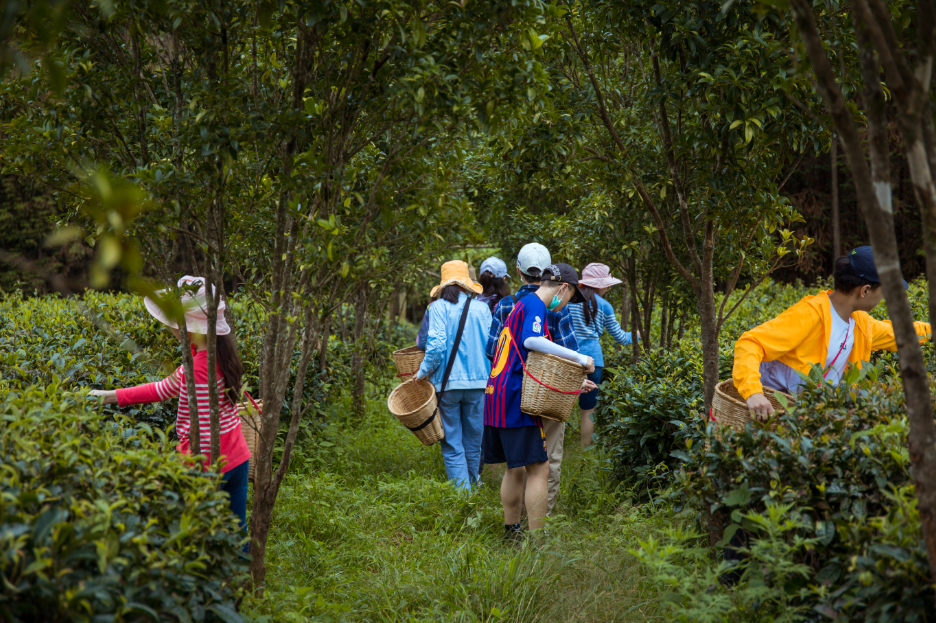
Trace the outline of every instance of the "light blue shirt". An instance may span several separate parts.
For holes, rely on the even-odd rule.
[[[603,354],[599,339],[606,330],[615,341],[622,345],[631,344],[635,334],[624,332],[615,316],[614,310],[610,303],[595,293],[598,310],[596,316],[589,325],[585,325],[583,303],[567,304],[573,322],[575,334],[578,340],[578,352],[593,358],[596,367],[604,367]]]
[[[460,293],[458,303],[453,304],[441,299],[432,304],[427,311],[429,322],[426,344],[426,353],[417,375],[421,379],[429,377],[438,392],[451,353],[462,312],[466,303],[470,304],[469,310],[458,351],[445,390],[472,389],[485,389],[491,371],[490,362],[485,355],[485,348],[492,319],[488,305],[469,298],[465,293]]]

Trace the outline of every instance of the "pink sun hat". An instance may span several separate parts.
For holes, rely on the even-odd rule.
[[[208,334],[208,308],[205,284],[207,280],[201,277],[185,275],[176,283],[180,289],[186,286],[199,286],[197,292],[193,295],[190,291],[184,292],[181,298],[182,309],[185,317],[187,331],[191,333]],[[151,315],[162,323],[172,328],[178,329],[178,323],[170,318],[163,307],[169,307],[173,302],[170,297],[174,297],[175,293],[170,288],[156,292],[156,298],[163,302],[162,308],[153,298],[144,297],[144,305]],[[216,329],[216,335],[226,335],[232,332],[224,317],[225,303],[223,299],[218,302]],[[216,295],[216,289],[212,286],[212,292]]]
[[[606,265],[599,263],[589,263],[582,272],[582,276],[579,280],[579,284],[598,289],[607,288],[622,283],[621,280],[611,277],[609,269]]]

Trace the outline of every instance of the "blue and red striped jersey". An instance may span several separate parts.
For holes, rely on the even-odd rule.
[[[548,334],[546,323],[546,306],[537,296],[531,295],[518,301],[505,322],[498,339],[490,377],[485,391],[484,406],[484,424],[500,428],[515,428],[525,426],[540,426],[540,418],[521,412],[522,388],[524,373],[521,361],[525,362],[530,352],[523,346],[527,337],[541,337]]]

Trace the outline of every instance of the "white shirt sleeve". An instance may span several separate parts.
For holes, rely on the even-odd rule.
[[[524,347],[531,350],[547,354],[555,355],[568,360],[576,362],[583,366],[588,366],[588,357],[577,352],[559,345],[551,341],[544,337],[539,336],[535,337],[527,337],[524,342]]]

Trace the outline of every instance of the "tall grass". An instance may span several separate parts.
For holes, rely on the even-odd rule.
[[[602,475],[602,459],[591,451],[582,456],[576,432],[568,427],[561,495],[546,538],[531,538],[519,549],[504,544],[499,488],[502,470],[487,465],[482,489],[468,495],[447,484],[438,446],[425,448],[388,413],[382,398],[373,398],[363,421],[351,421],[346,401],[332,406],[328,425],[302,448],[300,465],[287,480],[280,494],[268,552],[269,574],[265,598],[249,600],[244,609],[256,621],[345,621],[548,622],[582,621],[597,622],[658,620],[658,593],[629,549],[673,520],[670,512],[632,506]]]

